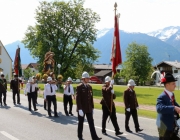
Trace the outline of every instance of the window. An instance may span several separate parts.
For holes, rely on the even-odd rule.
[[[178,73],[178,70],[174,70],[174,73]]]

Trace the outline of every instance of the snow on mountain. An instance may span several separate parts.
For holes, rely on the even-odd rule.
[[[179,40],[180,39],[179,35],[180,37],[180,26],[169,26],[171,27],[166,27],[166,28],[155,31],[148,33],[146,33],[150,36],[156,37],[157,38],[163,41],[166,41],[174,35],[175,35],[177,40]]]
[[[97,33],[97,38],[100,38],[106,34],[110,29],[111,28],[104,28],[106,29],[99,30]]]

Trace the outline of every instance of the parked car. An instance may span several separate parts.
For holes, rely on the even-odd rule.
[[[102,82],[99,78],[95,76],[91,76],[90,79],[90,81],[88,82],[98,84],[102,84]]]
[[[73,78],[72,83],[80,83],[82,81],[79,79],[74,79]]]

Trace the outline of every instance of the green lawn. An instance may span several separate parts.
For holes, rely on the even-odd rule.
[[[150,87],[152,88],[146,87],[136,87],[135,89],[136,91],[139,103],[140,104],[146,104],[155,105],[156,103],[156,99],[159,94],[159,93],[163,91],[163,88],[158,88]],[[138,115],[150,118],[156,118],[157,113],[155,111],[151,111],[143,110],[139,109],[141,110],[138,110]],[[115,94],[116,92],[117,97],[116,101],[122,101],[122,99],[123,91],[128,87],[124,86],[114,86]],[[101,99],[101,85],[92,85],[94,94],[94,97],[97,98]],[[120,106],[116,107],[116,111],[119,113],[120,113],[124,114],[124,107],[118,107]],[[97,103],[95,103],[95,108],[97,109],[101,109],[101,105]],[[41,89],[42,90],[44,89],[44,85],[43,84],[39,84],[39,86]],[[59,97],[57,97],[57,100],[61,102],[63,101],[63,98]],[[179,92],[177,91],[174,93],[178,96],[175,98],[179,98],[180,96],[180,95],[176,94]],[[77,85],[73,84],[74,89],[75,89]],[[61,87],[60,91],[62,94],[63,89]],[[21,94],[25,93],[23,92],[25,91],[21,90]],[[42,95],[38,96],[42,98]],[[76,104],[75,100],[74,102],[73,100],[74,104]],[[9,88],[8,89],[9,91]]]
[[[136,86],[135,89],[136,94],[137,96],[138,102],[139,104],[150,105],[156,105],[156,100],[159,95],[163,90],[165,88],[161,87],[140,87]],[[127,86],[116,86],[115,84],[114,89],[115,93],[117,97],[115,101],[123,102],[123,94],[124,90],[128,89],[127,88]],[[95,98],[100,99],[102,98],[101,93],[101,89],[102,85],[100,85],[92,84],[93,91],[94,97]],[[180,102],[180,91],[178,90],[177,90],[173,93],[175,93],[177,102]],[[44,85],[42,84],[37,85],[41,88],[42,91],[44,89]],[[76,89],[77,85],[78,84],[73,84],[74,90]],[[62,86],[60,89],[60,93],[64,92],[63,91]]]

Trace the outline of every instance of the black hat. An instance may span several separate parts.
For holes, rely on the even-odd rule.
[[[178,80],[176,79],[175,79],[173,75],[169,73],[166,73],[164,77],[164,78],[161,79],[161,83],[165,83],[174,82]]]

